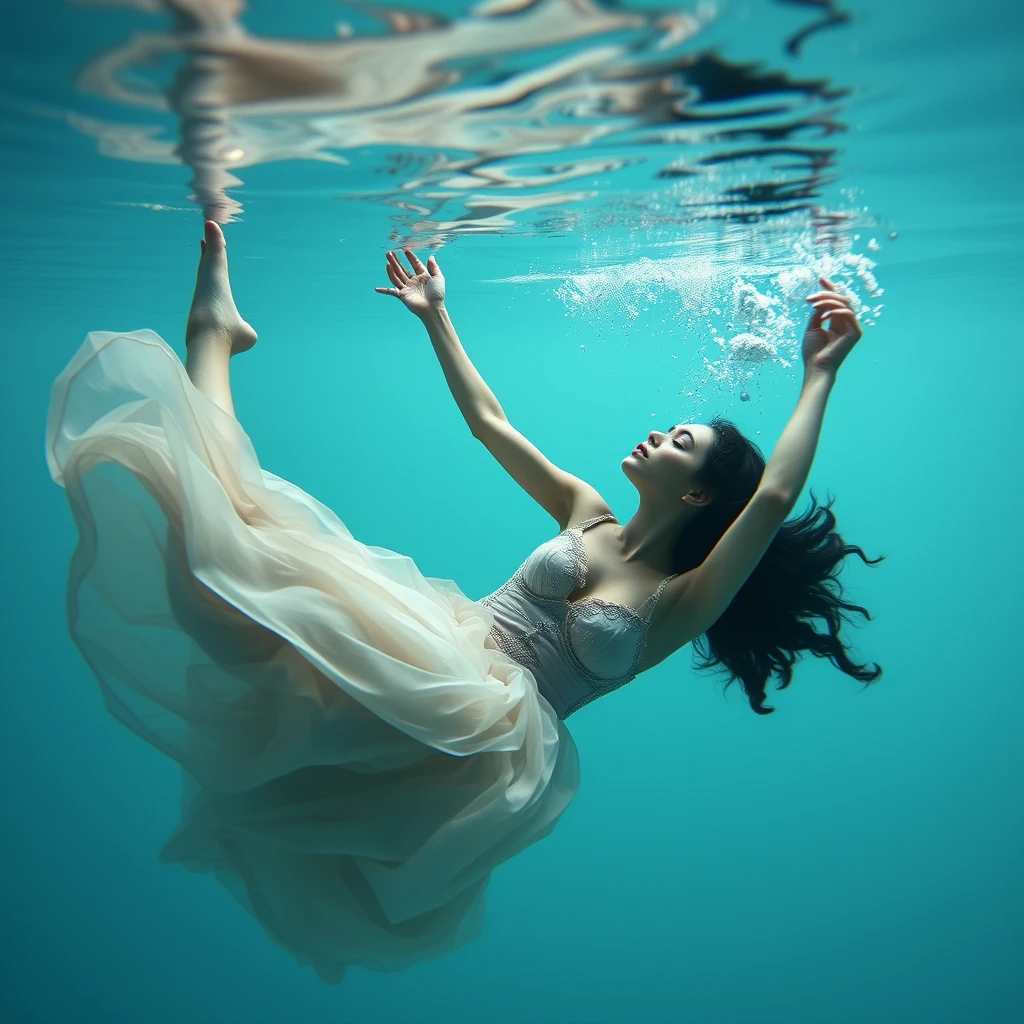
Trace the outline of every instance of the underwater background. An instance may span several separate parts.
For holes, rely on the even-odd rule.
[[[0,48],[3,355],[3,821],[3,1019],[12,1021],[467,1022],[1010,1022],[1022,1019],[1022,675],[1015,643],[1022,600],[1021,461],[1021,11],[1018,4],[792,0],[650,5],[569,0],[414,5],[208,0],[5,3]],[[332,989],[277,948],[213,878],[159,865],[156,854],[176,823],[181,770],[113,721],[66,628],[64,584],[76,537],[65,499],[47,474],[42,439],[50,384],[90,330],[156,329],[181,354],[204,212],[226,226],[235,299],[261,341],[232,364],[236,410],[263,464],[327,503],[361,540],[411,555],[426,575],[453,579],[472,598],[492,592],[555,526],[468,432],[420,324],[373,286],[385,285],[384,251],[402,244],[437,254],[448,283],[448,307],[465,348],[514,424],[558,464],[598,486],[622,521],[636,499],[618,464],[651,429],[727,414],[769,453],[797,399],[805,295],[822,272],[856,297],[866,331],[835,386],[809,486],[834,497],[840,532],[883,564],[848,563],[842,580],[875,618],[847,635],[885,674],[867,689],[817,659],[802,661],[788,690],[768,689],[774,716],[754,716],[739,686],[691,668],[687,649],[568,720],[581,755],[582,789],[552,835],[493,873],[484,936],[451,956],[392,975],[355,969]],[[229,53],[192,44],[212,25],[236,35]],[[399,435],[403,459],[374,459],[374,438]]]

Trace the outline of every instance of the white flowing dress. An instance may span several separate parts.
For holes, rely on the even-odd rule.
[[[92,332],[53,385],[47,428],[47,460],[53,479],[64,487],[80,536],[69,570],[67,612],[70,633],[100,685],[110,714],[182,767],[181,823],[161,851],[161,860],[215,875],[275,940],[328,983],[338,983],[350,963],[385,972],[441,955],[474,939],[482,929],[486,885],[493,868],[550,833],[579,787],[579,763],[574,741],[531,673],[491,637],[495,616],[485,601],[472,601],[450,580],[427,578],[407,556],[358,542],[335,514],[296,486],[263,469],[241,425],[193,386],[175,352],[153,331],[126,333]]]

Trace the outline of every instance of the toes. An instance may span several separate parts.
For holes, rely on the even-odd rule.
[[[207,220],[204,225],[205,235],[204,253],[207,245],[217,249],[226,247],[226,241],[223,232],[217,223],[211,220]]]

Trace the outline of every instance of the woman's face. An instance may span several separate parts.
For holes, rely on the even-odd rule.
[[[657,492],[666,497],[677,499],[700,488],[696,481],[696,475],[708,453],[714,438],[712,427],[700,424],[677,424],[664,431],[652,431],[645,442],[638,446],[622,463],[623,470],[642,495],[646,492]]]

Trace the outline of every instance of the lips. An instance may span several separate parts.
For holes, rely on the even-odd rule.
[[[639,451],[643,457],[647,458],[648,454],[646,446],[644,444],[640,444],[634,449],[634,453],[635,452]]]

